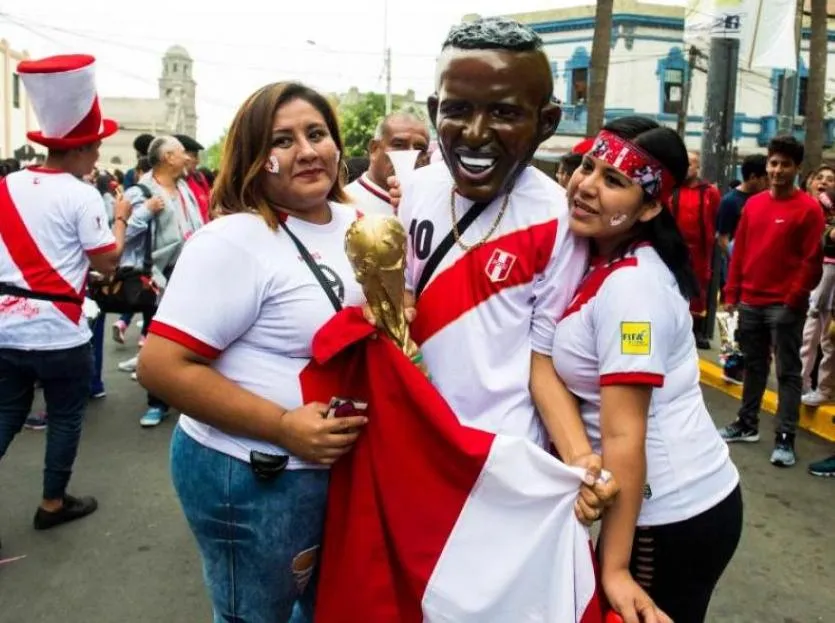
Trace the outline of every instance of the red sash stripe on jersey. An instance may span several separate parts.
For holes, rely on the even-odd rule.
[[[601,375],[599,381],[601,387],[617,385],[648,385],[654,387],[663,387],[664,383],[664,375],[646,372],[616,372],[607,374]]]
[[[556,239],[558,223],[554,220],[527,229],[515,231],[467,252],[452,265],[436,275],[430,282],[417,302],[417,316],[410,328],[411,335],[418,344],[422,344],[460,317],[501,291],[532,282],[536,275],[544,271],[550,259]],[[497,250],[513,256],[513,262],[506,277],[500,281],[492,281],[488,275],[488,264]]]
[[[610,264],[593,269],[583,280],[578,287],[577,291],[574,298],[566,309],[561,319],[563,319],[578,311],[596,296],[605,281],[612,273],[621,268],[630,267],[634,267],[638,265],[638,261],[636,257],[632,256],[618,260]]]
[[[149,328],[149,332],[174,342],[207,359],[214,359],[218,357],[222,351],[196,338],[181,330],[154,319]]]
[[[83,301],[83,294],[75,289],[50,263],[41,251],[26,226],[9,192],[7,182],[3,179],[0,183],[0,237],[8,250],[10,258],[20,271],[26,284],[26,289],[41,293],[73,297]],[[54,302],[52,304],[74,324],[78,324],[82,315],[82,303]]]
[[[98,255],[112,251],[117,249],[117,244],[114,242],[108,243],[99,247],[94,248],[86,250],[87,256],[93,256]]]

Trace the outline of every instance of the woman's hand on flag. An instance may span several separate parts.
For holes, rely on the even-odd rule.
[[[570,464],[575,467],[580,467],[586,470],[583,485],[575,505],[575,514],[584,525],[590,525],[601,518],[604,509],[613,503],[619,492],[620,487],[612,475],[602,470],[602,458],[598,455],[593,453],[580,456],[574,459]]]

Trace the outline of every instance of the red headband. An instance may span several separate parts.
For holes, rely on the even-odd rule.
[[[672,193],[675,184],[675,180],[668,170],[656,159],[628,140],[603,129],[597,136],[593,145],[587,155],[594,158],[602,160],[620,171],[643,189],[649,196],[665,203]]]

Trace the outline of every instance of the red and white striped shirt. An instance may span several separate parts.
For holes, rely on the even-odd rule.
[[[11,174],[0,182],[0,282],[35,292],[76,297],[83,300],[90,262],[88,256],[113,250],[117,245],[109,226],[103,198],[96,188],[81,181],[69,173],[38,167],[34,167]],[[89,341],[91,334],[80,304],[47,301],[0,295],[0,347],[25,350],[55,350],[77,347]]]
[[[565,191],[534,167],[526,168],[515,183],[504,216],[485,244],[466,252],[457,244],[452,247],[438,266],[417,302],[417,316],[410,329],[420,348],[434,383],[463,424],[492,432],[524,437],[542,446],[547,438],[538,418],[529,391],[531,351],[550,355],[556,323],[568,304],[586,266],[587,246],[569,232]],[[410,235],[406,272],[407,286],[413,291],[429,257],[452,229],[451,194],[453,183],[445,164],[439,162],[417,170],[411,184],[404,189],[399,215]],[[499,215],[505,196],[500,194],[462,235],[463,242],[472,244],[485,236]],[[474,203],[457,195],[454,203],[457,221]]]

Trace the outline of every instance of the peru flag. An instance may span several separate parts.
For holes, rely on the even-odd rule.
[[[326,402],[333,396],[367,401],[369,422],[352,452],[337,463],[332,471],[317,595],[315,623],[454,623],[598,623],[602,620],[588,531],[574,517],[573,508],[582,476],[527,440],[497,435],[462,426],[436,389],[387,338],[378,337],[357,308],[341,311],[314,339],[314,360],[300,376],[305,399]]]

